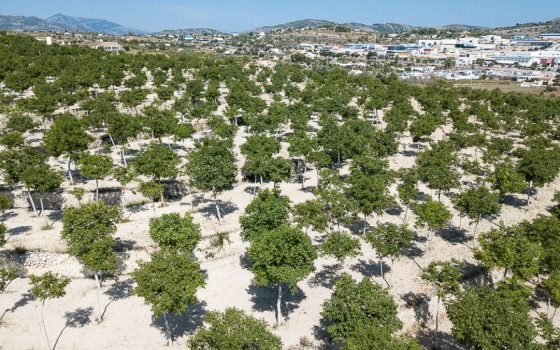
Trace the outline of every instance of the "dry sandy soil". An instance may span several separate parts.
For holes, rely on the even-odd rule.
[[[24,265],[29,273],[40,274],[50,270],[72,278],[65,297],[46,301],[45,319],[51,344],[58,349],[155,349],[167,347],[161,319],[154,320],[149,306],[130,292],[133,287],[130,275],[139,260],[146,260],[156,247],[148,232],[152,212],[151,204],[129,208],[129,222],[119,224],[115,238],[126,248],[121,254],[123,269],[118,279],[105,279],[100,295],[103,320],[98,321],[95,282],[90,276],[85,276],[79,263],[65,253],[65,246],[59,237],[62,226],[59,211],[45,212],[34,218],[21,198],[17,208],[2,215],[1,219],[9,227],[9,238],[3,252],[20,251],[12,257]],[[315,263],[316,271],[298,285],[300,290],[293,296],[285,295],[284,313],[286,319],[283,325],[274,328],[276,290],[269,288],[256,288],[251,285],[252,273],[246,268],[245,251],[248,245],[240,240],[239,217],[252,199],[252,183],[241,182],[240,175],[234,188],[219,195],[223,221],[217,221],[209,194],[193,193],[156,209],[156,214],[190,212],[201,226],[204,237],[196,253],[208,277],[206,287],[198,291],[200,304],[190,308],[182,315],[170,317],[176,342],[171,348],[182,349],[193,330],[202,324],[202,317],[208,310],[223,310],[228,307],[237,307],[269,322],[271,331],[281,337],[286,347],[298,345],[304,336],[318,347],[328,349],[324,342],[325,333],[321,327],[321,303],[330,296],[334,279],[342,270],[360,279],[365,276],[384,286],[388,285],[380,275],[380,262],[373,250],[362,240],[362,256],[347,260],[340,271],[334,259],[320,258]],[[474,264],[471,242],[472,226],[455,215],[448,229],[435,235],[428,260],[423,255],[426,231],[419,229],[413,243],[391,269],[387,260],[383,262],[387,280],[391,274],[393,284],[389,291],[398,305],[399,315],[404,324],[402,333],[417,337],[424,346],[432,345],[433,339],[435,301],[433,288],[420,278],[420,269],[429,261],[455,258]],[[28,279],[21,278],[13,281],[0,297],[0,348],[5,350],[20,349],[46,349],[46,344],[41,324],[40,303],[30,297]],[[560,188],[560,179],[541,190],[540,199],[533,202],[529,211],[525,205],[525,195],[514,196],[519,205],[503,205],[503,217],[508,225],[546,213],[555,189]],[[295,204],[314,197],[310,192],[302,190],[300,183],[282,183],[280,188]],[[416,149],[409,146],[404,151],[390,158],[391,167],[395,169],[413,166]],[[440,326],[443,349],[460,349],[450,335],[451,325],[442,307]],[[209,237],[220,231],[231,231],[231,241],[218,251],[209,247]],[[368,224],[373,227],[377,221],[401,223],[404,212],[390,211],[379,217],[370,217]],[[497,226],[497,218],[480,222],[479,233]],[[306,186],[314,186],[317,181],[315,169],[306,172]],[[78,203],[70,194],[64,194],[64,206],[73,206]],[[46,217],[57,220],[51,230],[42,230]],[[80,185],[91,191],[96,187],[93,181],[80,180]],[[237,148],[246,136],[245,129],[241,128],[235,141]],[[139,199],[128,187],[125,198],[129,202]],[[437,140],[444,137],[443,130],[438,130],[432,137]],[[116,186],[113,181],[101,181],[101,187]],[[413,227],[415,216],[410,212],[406,221]],[[405,146],[412,143],[410,137],[405,136],[400,139]],[[316,245],[323,237],[315,232],[312,236]],[[357,222],[350,230],[359,231],[363,223]],[[62,170],[66,165],[63,158],[56,160]],[[448,196],[442,196],[442,200],[451,208]],[[67,179],[63,185],[66,190],[72,187]],[[272,188],[272,183],[264,183],[260,188]],[[422,192],[430,194],[429,188],[421,187]],[[116,150],[113,155],[116,163],[119,159]],[[497,281],[500,277],[499,270],[493,277]],[[184,146],[193,147],[191,140]],[[483,278],[484,272],[473,277]],[[138,143],[133,143],[131,148],[138,148]],[[287,155],[285,143],[282,154]],[[239,167],[244,162],[239,156]],[[215,252],[210,258],[207,252]]]

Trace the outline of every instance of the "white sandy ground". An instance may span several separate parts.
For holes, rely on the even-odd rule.
[[[153,320],[149,305],[129,292],[133,286],[129,274],[136,268],[138,259],[146,260],[156,248],[148,233],[149,223],[152,216],[151,204],[147,204],[130,213],[130,222],[119,224],[115,237],[130,246],[121,256],[123,260],[123,271],[117,280],[105,279],[100,297],[104,316],[102,321],[98,322],[95,284],[93,279],[85,276],[79,263],[64,253],[66,247],[59,237],[61,229],[60,212],[45,212],[37,219],[24,208],[12,210],[1,216],[11,234],[3,252],[17,248],[29,251],[15,259],[25,264],[29,273],[40,274],[50,270],[72,278],[65,297],[45,301],[45,320],[51,344],[56,343],[56,349],[166,349],[162,320]],[[157,207],[157,215],[174,212],[191,212],[196,222],[201,225],[204,237],[196,254],[208,276],[206,287],[197,292],[201,304],[190,308],[183,315],[170,318],[174,331],[175,342],[172,348],[184,349],[187,340],[194,329],[202,324],[201,318],[205,311],[237,307],[268,322],[272,331],[281,337],[285,347],[298,345],[305,336],[318,346],[322,343],[323,331],[319,328],[321,305],[331,294],[332,279],[343,270],[360,279],[366,275],[382,285],[388,286],[379,274],[379,262],[374,251],[362,241],[363,255],[346,261],[342,270],[337,271],[335,259],[319,258],[315,263],[316,271],[299,284],[299,292],[291,297],[286,294],[285,324],[274,328],[276,291],[269,288],[256,288],[251,286],[252,274],[245,266],[244,254],[247,246],[240,238],[239,217],[253,198],[251,183],[239,182],[234,188],[217,196],[223,205],[223,222],[218,224],[209,194],[203,202],[200,193],[191,194],[164,207]],[[400,318],[404,324],[402,333],[420,338],[423,345],[431,345],[433,340],[435,300],[431,286],[420,279],[420,266],[426,266],[423,255],[412,258],[404,256],[389,270],[390,261],[385,261],[386,278],[392,275],[393,284],[389,291],[398,305]],[[0,350],[45,349],[46,345],[41,324],[40,302],[30,298],[28,279],[15,279],[0,297]],[[464,218],[461,227],[467,230],[464,236],[458,235],[455,240],[434,235],[429,260],[445,260],[456,258],[474,264],[471,243],[472,228]],[[503,217],[509,225],[534,218],[537,214],[546,213],[551,204],[554,190],[560,188],[560,179],[541,189],[540,199],[533,202],[529,211],[524,207],[503,206]],[[416,308],[407,304],[401,297],[408,293],[431,297],[429,304],[430,314],[423,328],[417,315],[421,314],[422,303],[418,303]],[[231,242],[212,257],[206,257],[209,246],[209,236],[221,231],[231,231]],[[295,204],[314,197],[311,193],[302,191],[299,183],[282,183],[280,188]],[[451,325],[442,306],[440,318],[441,339],[445,349],[461,348],[449,336]],[[391,168],[411,167],[415,157],[398,154],[390,158]],[[401,223],[402,213],[368,218],[369,224],[373,226],[377,221]],[[410,250],[419,252],[424,250],[425,230],[418,230],[419,239],[414,242]],[[41,230],[46,215],[59,215],[52,230]],[[497,219],[481,221],[478,232],[484,232],[496,226]],[[316,170],[310,169],[306,174],[306,186],[316,185]],[[76,200],[70,195],[64,194],[66,206],[77,205]],[[94,181],[79,184],[89,190],[95,189]],[[406,222],[413,227],[415,216],[410,211]],[[240,131],[236,139],[236,146],[243,142],[244,132]],[[116,186],[114,181],[101,181],[101,187]],[[460,218],[456,214],[450,225],[459,227]],[[130,201],[139,198],[127,190],[126,199]],[[403,144],[411,144],[410,136],[400,138]],[[62,170],[66,167],[64,158],[57,161]],[[451,208],[449,198],[442,195],[442,200]],[[317,244],[322,235],[311,234]],[[493,276],[495,282],[501,278],[498,270]],[[71,188],[67,179],[63,185],[66,191]],[[430,195],[430,190],[422,186],[421,190]],[[545,311],[546,305],[540,304],[539,311]],[[119,159],[115,150],[113,155],[116,163]],[[239,156],[238,165],[242,166],[243,158]],[[525,200],[526,195],[518,195],[518,199]],[[261,185],[272,189],[272,183]],[[139,148],[136,141],[130,147]],[[405,150],[415,152],[410,146]],[[186,146],[193,147],[190,140]],[[193,197],[196,204],[192,209]]]

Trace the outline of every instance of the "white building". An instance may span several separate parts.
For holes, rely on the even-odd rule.
[[[122,51],[124,50],[123,46],[119,44],[116,42],[105,42],[100,45],[96,47],[101,47],[106,51]]]

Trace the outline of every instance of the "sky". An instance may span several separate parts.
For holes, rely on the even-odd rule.
[[[166,29],[196,28],[203,27],[229,32],[247,31],[260,26],[280,24],[296,20],[309,18],[329,20],[340,23],[349,22],[357,22],[366,24],[381,23],[397,23],[418,26],[433,26],[451,24],[463,24],[478,25],[490,27],[514,25],[520,23],[544,21],[560,17],[560,0],[529,1],[525,0],[348,0],[323,0],[319,1],[297,0],[260,1],[256,0],[181,0],[110,0],[85,1],[79,0],[1,0],[0,14],[30,16],[46,18],[57,13],[72,16],[105,19],[126,26],[150,32]]]

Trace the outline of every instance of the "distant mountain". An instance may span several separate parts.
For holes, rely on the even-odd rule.
[[[0,29],[9,30],[18,30],[37,31],[41,30],[52,31],[74,31],[78,30],[84,32],[94,32],[120,35],[129,33],[129,31],[139,34],[145,33],[143,31],[125,26],[105,20],[99,19],[94,19],[79,17],[73,17],[60,14],[56,14],[46,19],[36,17],[12,16],[0,15]]]
[[[152,34],[157,36],[158,35],[173,35],[175,36],[194,35],[210,34],[214,35],[225,34],[222,32],[214,29],[208,28],[188,28],[184,29],[167,29],[159,32],[153,33]]]
[[[64,28],[54,24],[48,23],[44,20],[40,18],[31,16],[32,17],[18,16],[0,15],[0,29],[4,30],[21,31],[27,30],[30,31],[46,30],[51,31],[64,31]]]
[[[291,29],[295,30],[307,28],[316,28],[326,26],[336,26],[338,25],[347,27],[353,30],[356,30],[372,32],[377,32],[398,33],[412,30],[414,27],[408,25],[391,23],[381,24],[380,23],[368,25],[356,22],[348,23],[338,23],[325,20],[309,19],[306,19],[273,26],[265,26],[256,28],[246,32],[268,32]]]
[[[131,31],[138,34],[145,32],[134,28],[123,26],[119,24],[101,19],[95,19],[79,17],[73,17],[60,14],[56,14],[44,20],[48,23],[59,26],[68,30],[74,31],[77,30],[85,32],[95,32],[111,34],[126,34]]]
[[[489,30],[489,28],[487,27],[482,26],[478,26],[462,24],[448,24],[450,25],[438,26],[437,26],[432,27],[437,29],[454,30],[469,31],[482,30]]]

